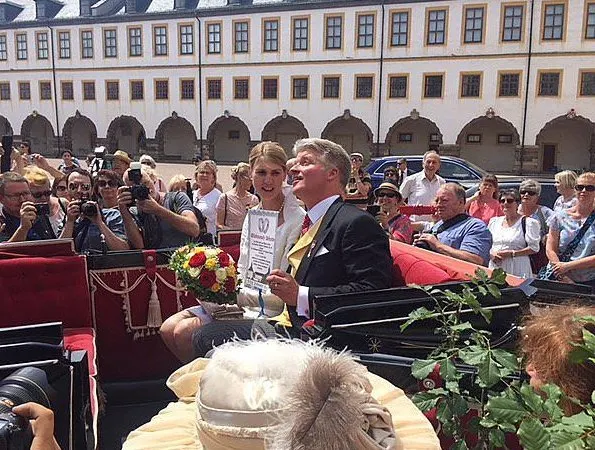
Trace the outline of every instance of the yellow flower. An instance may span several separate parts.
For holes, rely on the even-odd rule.
[[[225,268],[228,276],[233,277],[236,273],[236,271],[235,266],[231,265],[230,265]]]
[[[205,267],[208,269],[212,270],[216,268],[217,266],[218,261],[216,257],[211,257],[210,259],[209,257],[205,263]]]
[[[188,272],[193,278],[197,278],[199,276],[200,272],[200,268],[190,268],[189,267]]]
[[[189,267],[189,260],[186,260],[183,265],[184,270],[185,269],[188,269]]]
[[[205,254],[207,258],[216,257],[219,252],[219,249],[214,249],[210,248],[205,250]]]
[[[217,281],[220,283],[222,283],[226,280],[227,276],[227,272],[225,268],[220,268],[215,271]]]
[[[220,291],[221,287],[222,286],[218,283],[214,283],[212,287],[211,286],[211,291],[216,293]]]

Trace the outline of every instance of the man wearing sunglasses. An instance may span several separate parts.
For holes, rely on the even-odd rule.
[[[55,238],[60,236],[62,230],[66,219],[66,212],[68,203],[66,199],[62,199],[52,196],[49,175],[46,171],[30,164],[24,171],[24,177],[27,179],[33,200],[36,205],[40,205],[38,212],[39,219],[46,221],[51,228]],[[39,212],[44,210],[48,213],[41,217]]]
[[[96,202],[90,200],[92,193],[92,186],[91,175],[83,169],[75,168],[66,177],[70,201],[67,208],[66,222],[60,238],[74,238],[77,251],[107,251],[126,250],[130,249],[127,239],[121,214],[117,208],[109,208],[101,209]]]
[[[2,203],[2,211],[0,215],[0,223],[3,229],[0,233],[0,242],[18,242],[36,240],[50,239],[55,237],[46,223],[38,219],[37,212],[27,179],[20,175],[14,172],[6,172],[0,176],[0,203]]]

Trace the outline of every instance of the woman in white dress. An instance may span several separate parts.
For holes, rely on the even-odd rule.
[[[286,270],[289,265],[287,254],[299,237],[302,223],[306,213],[300,206],[290,187],[285,184],[287,174],[286,167],[287,155],[279,144],[271,142],[262,142],[254,147],[250,153],[249,160],[254,188],[262,201],[255,208],[279,212],[278,221],[275,237],[275,255],[273,269]],[[167,319],[161,327],[161,336],[168,348],[183,362],[194,359],[195,353],[192,344],[192,335],[202,325],[213,319],[206,315],[199,305],[180,312]],[[271,293],[263,294],[264,307],[262,312],[258,291],[242,286],[238,295],[238,305],[243,307],[245,311],[244,317],[254,319],[263,313],[268,317],[276,316],[283,311],[284,302]],[[238,275],[241,280],[247,272],[248,230],[247,216],[243,224],[238,265]]]
[[[539,250],[540,234],[539,221],[529,217],[523,217],[518,211],[520,196],[517,190],[512,189],[501,192],[500,200],[505,216],[493,217],[490,221],[488,226],[493,238],[493,243],[490,253],[489,269],[500,268],[509,274],[525,278],[533,276],[529,256]]]
[[[216,188],[217,178],[217,167],[214,161],[206,160],[201,162],[196,166],[195,173],[195,177],[198,187],[193,196],[193,203],[195,207],[199,209],[206,220],[207,224],[207,231],[215,238],[216,232],[216,205],[222,192]]]

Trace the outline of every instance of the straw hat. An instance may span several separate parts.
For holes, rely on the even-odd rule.
[[[126,162],[128,164],[129,164],[133,161],[126,152],[125,152],[121,150],[116,150],[114,153],[113,158],[115,159],[119,159]]]
[[[380,191],[383,190],[387,190],[396,193],[398,197],[402,198],[402,196],[398,189],[393,183],[388,182],[384,182],[379,185],[379,187],[374,190],[374,195],[377,196]]]

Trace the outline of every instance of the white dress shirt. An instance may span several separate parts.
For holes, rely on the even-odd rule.
[[[431,205],[435,198],[440,187],[447,182],[437,174],[431,182],[427,177],[424,170],[414,174],[406,177],[401,186],[400,191],[404,199],[408,199],[408,206],[417,206],[422,205],[427,206]],[[411,221],[431,221],[431,215],[411,215]]]
[[[321,201],[308,210],[307,215],[310,219],[312,224],[311,227],[316,225],[326,214],[331,205],[339,198],[339,195],[333,195]],[[296,309],[298,316],[310,317],[309,304],[309,287],[305,286],[299,286],[299,287]],[[313,241],[311,245],[315,245]]]

